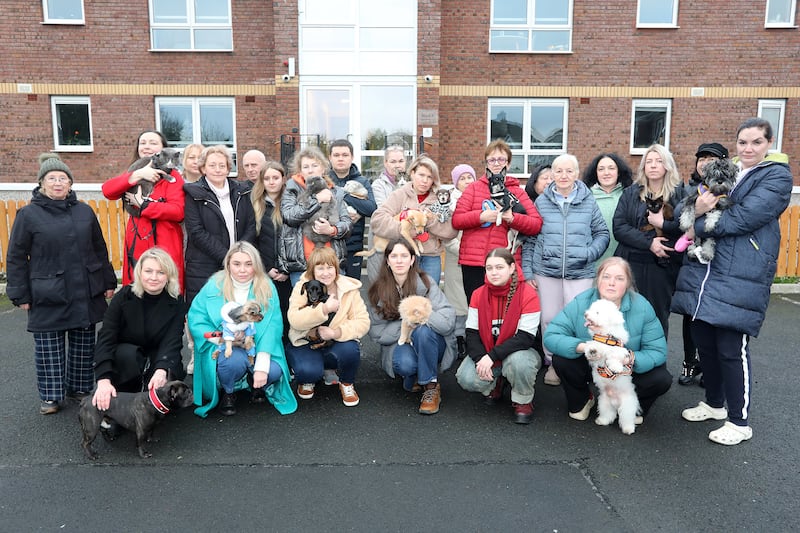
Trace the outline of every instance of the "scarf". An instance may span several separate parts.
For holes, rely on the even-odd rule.
[[[524,282],[518,281],[516,291],[507,309],[506,304],[507,296],[510,290],[512,278],[504,286],[494,286],[487,282],[484,286],[484,290],[478,303],[479,329],[479,334],[484,347],[488,352],[496,346],[504,342],[515,334],[521,317],[522,307],[522,293],[524,289]],[[492,339],[492,322],[494,318],[503,320],[497,340]],[[505,311],[504,315],[496,316],[494,309],[505,309]]]

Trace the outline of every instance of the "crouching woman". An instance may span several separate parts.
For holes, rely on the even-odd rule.
[[[224,258],[223,270],[213,275],[192,301],[187,320],[191,334],[195,341],[194,395],[197,415],[205,418],[210,410],[220,403],[220,413],[226,416],[235,415],[236,391],[250,388],[252,403],[264,403],[266,398],[281,414],[290,414],[296,410],[297,404],[289,384],[289,372],[281,339],[283,326],[277,291],[266,274],[258,252],[254,246],[246,242],[240,241],[233,245]],[[254,340],[256,355],[255,362],[251,364],[244,349],[235,346],[230,357],[224,356],[224,347],[220,345],[220,337],[206,334],[221,330],[222,320],[221,310],[225,303],[233,301],[242,304],[249,300],[255,300],[261,307],[263,319],[255,324]],[[220,387],[224,390],[220,400]]]
[[[466,340],[468,357],[463,360],[455,376],[460,386],[469,392],[481,392],[489,405],[501,400],[506,379],[511,387],[511,398],[517,424],[529,424],[532,418],[535,380],[541,364],[541,358],[532,348],[539,324],[540,308],[536,290],[526,283],[520,283],[514,256],[506,248],[496,248],[487,255],[485,265],[487,283],[477,289],[471,297],[466,326]]]

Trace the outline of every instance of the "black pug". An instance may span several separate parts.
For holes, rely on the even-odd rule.
[[[527,211],[520,203],[518,198],[506,188],[505,182],[506,174],[506,169],[504,168],[497,174],[492,173],[487,167],[486,171],[489,184],[489,189],[490,197],[497,207],[497,216],[496,225],[500,225],[502,221],[502,214],[509,210],[523,214]]]
[[[301,295],[306,294],[308,303],[300,308],[310,307],[314,308],[318,305],[326,302],[329,297],[327,290],[324,284],[317,280],[311,280],[304,283],[301,288]],[[326,340],[321,338],[318,330],[319,326],[309,329],[306,338],[311,349],[318,349],[332,345],[333,340]],[[329,313],[327,320],[321,325],[325,326],[329,325],[336,313]]]
[[[86,396],[80,403],[79,419],[82,430],[82,447],[87,458],[93,460],[97,458],[97,454],[91,446],[99,431],[103,418],[107,417],[126,429],[136,433],[137,448],[141,458],[148,458],[152,456],[145,448],[145,443],[157,441],[152,436],[155,425],[171,410],[190,406],[193,402],[193,393],[187,385],[180,381],[171,381],[158,389],[136,393],[118,392],[116,397],[112,397],[108,411],[101,411],[92,404],[93,395]],[[109,440],[114,439],[104,432],[104,436]]]
[[[699,239],[694,236],[694,225],[696,217],[695,204],[698,197],[705,192],[710,192],[718,198],[715,208],[705,214],[704,223],[705,232],[711,232],[716,226],[723,211],[732,205],[728,195],[735,184],[738,171],[737,166],[727,158],[713,161],[705,166],[703,181],[685,197],[685,203],[679,219],[680,228],[686,233],[676,242],[675,250],[682,251],[688,244],[687,257],[691,260],[696,260],[703,264],[707,264],[714,258],[716,242],[714,238],[710,237]]]
[[[153,168],[164,172],[162,178],[171,183],[175,182],[175,178],[170,175],[171,171],[179,168],[180,162],[180,155],[177,150],[170,148],[163,148],[160,152],[148,157],[144,157],[137,160],[128,168],[128,173],[145,167],[152,163]],[[144,201],[150,200],[150,195],[154,187],[154,183],[146,180],[143,180],[132,186],[128,191],[138,199],[141,205]],[[130,215],[139,217],[140,213],[140,207],[133,205],[127,197],[123,196],[123,202],[125,209]]]
[[[320,204],[320,209],[310,216],[302,225],[303,235],[316,245],[314,247],[321,247],[331,240],[331,236],[327,235],[320,235],[314,231],[314,224],[317,220],[324,219],[334,226],[339,219],[338,212],[338,205],[335,197],[334,190],[331,190],[333,197],[331,202],[324,203]],[[306,179],[306,188],[298,197],[298,203],[307,208],[311,208],[311,199],[318,193],[328,188],[328,183],[322,176],[313,176]]]

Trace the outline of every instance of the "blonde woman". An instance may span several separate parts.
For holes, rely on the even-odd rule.
[[[201,178],[201,173],[199,169],[198,163],[200,155],[204,149],[204,146],[200,144],[190,144],[184,148],[182,159],[183,174],[184,181],[187,183],[192,183],[197,181]]]

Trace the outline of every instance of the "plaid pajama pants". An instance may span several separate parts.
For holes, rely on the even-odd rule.
[[[90,392],[94,386],[94,375],[93,371],[95,338],[95,324],[85,328],[78,328],[67,330],[48,332],[34,332],[35,356],[37,382],[40,398],[45,401],[62,401],[67,392]],[[66,345],[67,338],[69,343],[68,352]]]

